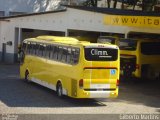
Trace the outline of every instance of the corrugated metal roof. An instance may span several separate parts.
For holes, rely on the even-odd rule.
[[[44,12],[32,13],[23,14],[11,16],[8,16],[0,17],[0,20],[3,19],[1,20],[11,18],[22,17],[29,16],[40,15],[54,13],[61,12],[65,12],[67,10],[65,9],[61,10],[57,10]]]
[[[155,16],[160,17],[160,12],[157,12],[153,11],[149,12],[137,10],[124,10],[118,9],[108,8],[94,7],[77,6],[70,6],[66,5],[66,7],[71,8],[82,10],[84,10],[94,12],[102,13],[107,14],[120,15],[135,16]]]
[[[100,13],[106,14],[119,15],[135,16],[151,16],[160,17],[160,13],[158,12],[149,12],[134,10],[123,10],[119,9],[107,8],[91,7],[79,6],[75,6],[65,5],[66,7],[76,9],[88,11]],[[43,12],[35,13],[23,14],[19,15],[11,16],[0,17],[0,20],[2,20],[10,18],[22,17],[29,16],[40,15],[54,13],[60,12],[64,12],[68,9],[65,9],[61,10],[51,11]]]

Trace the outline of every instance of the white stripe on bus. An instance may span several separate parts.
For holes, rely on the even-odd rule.
[[[56,86],[52,84],[48,84],[47,82],[34,78],[31,78],[31,81],[38,84],[53,90],[56,91]],[[63,92],[62,90],[63,94],[62,92],[63,95],[67,95],[67,90],[63,88]]]

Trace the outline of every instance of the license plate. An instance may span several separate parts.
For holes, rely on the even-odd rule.
[[[103,91],[103,89],[97,89],[97,91]]]

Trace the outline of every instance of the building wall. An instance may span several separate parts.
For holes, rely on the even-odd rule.
[[[2,60],[8,63],[11,63],[9,62],[11,59],[11,62],[14,56],[13,53],[14,55],[14,49],[13,51],[14,45],[11,46],[6,45],[7,43],[8,41],[12,41],[11,35],[12,36],[14,37],[13,33],[14,33],[13,29],[14,30],[9,22],[10,21],[4,20],[0,20],[0,63]],[[6,46],[5,52],[5,56],[3,56],[4,54],[3,55],[4,50],[3,45],[4,43]]]
[[[14,30],[14,26],[7,21],[2,21],[1,24],[0,39],[0,45],[1,43],[0,47],[1,57],[2,57],[3,48],[3,44],[6,44],[6,53],[4,59],[4,61],[8,63],[12,63],[14,59],[14,47],[15,49],[14,45],[15,47],[14,36],[15,36],[14,33],[15,33]],[[12,45],[7,45],[7,42],[11,41],[12,41]],[[2,61],[2,58],[1,59]]]
[[[1,46],[3,42],[4,44],[8,41],[12,41],[14,45],[10,46],[7,45],[6,50],[7,54],[6,61],[10,63],[13,63],[15,54],[16,54],[16,45],[17,47],[15,40],[17,40],[15,36],[15,29],[20,28],[24,28],[40,30],[53,31],[57,31],[66,32],[66,36],[69,30],[77,30],[101,32],[115,33],[126,34],[132,31],[132,32],[136,31],[137,32],[156,33],[160,34],[160,29],[156,28],[152,29],[148,27],[136,27],[122,26],[118,26],[108,25],[104,24],[104,16],[107,14],[103,14],[95,12],[85,11],[76,9],[68,8],[67,7],[67,11],[62,12],[52,13],[37,15],[28,16],[22,17],[8,18],[9,22],[1,21],[0,22],[0,34]],[[2,50],[2,45],[0,48],[1,52]]]
[[[1,27],[2,29],[1,24],[1,20],[0,23],[0,62],[2,59],[2,43],[1,40],[2,42],[1,37]]]

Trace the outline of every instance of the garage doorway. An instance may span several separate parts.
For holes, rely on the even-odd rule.
[[[5,62],[6,52],[6,43],[3,43],[2,46],[2,62]]]

